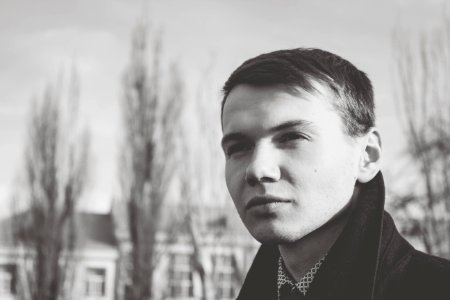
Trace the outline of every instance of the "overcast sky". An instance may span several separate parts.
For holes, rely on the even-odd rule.
[[[375,88],[378,124],[384,141],[385,158],[383,167],[386,178],[394,175],[389,167],[401,157],[401,150],[404,146],[395,108],[391,39],[394,28],[400,26],[416,31],[432,26],[442,13],[442,1],[410,0],[314,0],[162,0],[158,1],[102,0],[28,0],[0,0],[0,204],[6,203],[11,194],[22,163],[27,115],[33,95],[41,95],[47,83],[54,82],[59,72],[76,63],[81,79],[82,120],[89,125],[92,135],[93,160],[91,181],[83,202],[84,208],[107,209],[110,198],[118,194],[116,168],[119,144],[121,79],[129,56],[131,32],[140,16],[146,15],[153,25],[161,30],[164,42],[164,54],[168,59],[180,62],[188,85],[200,79],[208,64],[213,64],[211,89],[219,91],[222,83],[233,69],[244,60],[261,53],[284,48],[303,47],[319,47],[343,56],[369,75]],[[218,106],[218,97],[210,100]],[[5,212],[3,204],[0,209],[0,216]]]

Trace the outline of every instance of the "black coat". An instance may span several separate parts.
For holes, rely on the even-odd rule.
[[[363,185],[353,211],[343,231],[328,253],[325,261],[318,271],[308,291],[306,298],[310,300],[382,300],[419,299],[423,300],[436,299],[450,300],[450,261],[417,251],[399,234],[391,217],[384,209],[384,185],[381,172],[371,181]],[[277,246],[262,245],[259,250],[249,271],[237,300],[277,300],[277,263],[279,255]]]

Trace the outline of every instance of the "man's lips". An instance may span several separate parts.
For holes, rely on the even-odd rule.
[[[256,206],[269,204],[272,203],[289,203],[293,201],[291,200],[278,197],[274,196],[264,195],[262,196],[256,196],[250,199],[246,205],[245,207],[247,210],[251,208]]]

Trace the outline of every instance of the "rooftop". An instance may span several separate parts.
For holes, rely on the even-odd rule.
[[[76,247],[85,249],[88,248],[108,248],[115,247],[117,243],[114,232],[114,226],[111,214],[98,214],[92,213],[80,212],[75,214],[75,220],[76,232],[75,230]],[[12,246],[14,243],[14,237],[20,239],[24,240],[34,232],[37,233],[39,232],[34,230],[30,211],[25,211],[25,212],[0,220],[0,246]],[[65,239],[68,239],[68,233],[67,222],[64,231]],[[21,225],[21,229],[13,224]],[[14,230],[14,227],[19,228]]]

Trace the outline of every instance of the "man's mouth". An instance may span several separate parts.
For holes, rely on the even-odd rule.
[[[252,198],[248,202],[245,207],[247,210],[257,206],[265,205],[274,203],[289,203],[293,201],[291,200],[282,198],[274,196],[264,195],[262,196],[256,196]]]

